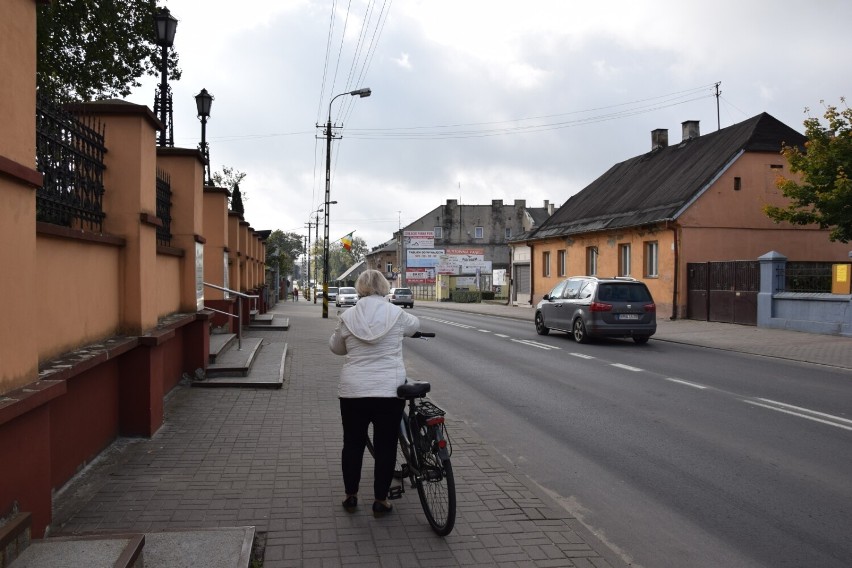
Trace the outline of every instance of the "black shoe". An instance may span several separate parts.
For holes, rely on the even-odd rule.
[[[343,506],[345,510],[349,513],[354,513],[356,510],[358,501],[357,496],[352,495],[347,497],[343,502]]]
[[[372,504],[373,517],[379,518],[387,514],[392,512],[393,508],[392,505],[386,505],[381,502],[377,501]]]

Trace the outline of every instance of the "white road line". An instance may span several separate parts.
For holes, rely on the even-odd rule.
[[[669,377],[664,380],[676,383],[681,384],[702,390],[707,388],[707,386],[679,379]]]
[[[769,399],[759,398],[758,400],[781,407],[794,410],[813,415],[822,417],[831,420],[852,425],[852,420],[837,416],[801,407]]]
[[[767,404],[747,399],[742,400],[746,403],[806,419],[850,431],[852,431],[852,427],[837,422],[852,423],[852,421],[839,417],[819,412],[765,399],[757,399],[771,403]],[[800,412],[789,410],[790,408],[802,410]],[[819,418],[818,416],[823,416],[829,419]]]
[[[558,350],[561,348],[555,346],[539,343],[531,340],[527,340],[511,339],[511,341],[524,344],[529,346],[536,347],[542,349],[549,350],[553,349]]]
[[[485,333],[491,333],[490,330],[478,329],[477,331]]]
[[[496,337],[505,338],[509,338],[510,336],[503,334],[496,333],[494,334]]]
[[[594,359],[595,357],[586,354],[573,352],[569,354],[571,355],[579,358],[588,359]]]
[[[643,370],[642,369],[622,364],[614,363],[610,365],[616,367],[623,369],[635,372],[639,372]]]

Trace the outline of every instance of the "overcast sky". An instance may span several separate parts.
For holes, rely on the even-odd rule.
[[[526,199],[528,206],[560,205],[616,163],[651,150],[651,130],[668,128],[670,145],[681,141],[681,122],[698,119],[703,135],[717,129],[717,101],[714,84],[720,82],[719,119],[723,128],[765,111],[801,132],[806,108],[815,116],[822,116],[821,100],[835,105],[852,93],[850,63],[852,3],[847,0],[717,0],[713,2],[638,0],[579,2],[568,0],[259,0],[159,0],[179,21],[175,43],[184,75],[173,83],[175,146],[195,148],[201,136],[193,97],[204,87],[215,97],[207,130],[214,172],[226,165],[245,172],[246,219],[256,230],[275,229],[304,233],[325,198],[325,137],[316,124],[327,122],[331,96],[366,86],[372,89],[371,98],[339,97],[330,113],[343,138],[332,142],[331,241],[353,231],[372,248],[391,238],[392,233],[452,198],[464,204],[490,204],[492,199]],[[153,107],[155,78],[150,78],[127,99]]]

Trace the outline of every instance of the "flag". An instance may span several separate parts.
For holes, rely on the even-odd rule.
[[[354,232],[354,231],[348,234],[340,239],[342,245],[347,251],[351,250],[352,246],[352,236]]]

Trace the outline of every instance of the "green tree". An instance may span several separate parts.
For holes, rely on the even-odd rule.
[[[364,255],[368,250],[366,243],[361,237],[353,237],[352,242],[352,246],[350,250],[346,250],[339,240],[329,245],[329,281],[337,278],[349,269],[353,265],[364,258]]]
[[[39,90],[60,101],[89,101],[95,98],[126,97],[134,87],[140,86],[140,78],[145,75],[159,76],[162,48],[156,45],[153,18],[156,8],[156,0],[58,0],[39,5],[37,23],[37,82]],[[175,49],[169,49],[169,78],[179,81],[181,74]]]
[[[848,176],[852,169],[852,110],[847,106],[843,109],[827,105],[824,117],[828,123],[826,127],[816,118],[809,118],[804,121],[806,140],[804,152],[796,147],[785,146],[781,151],[789,162],[793,173],[801,174],[802,182],[780,176],[777,182],[778,187],[791,202],[787,207],[764,206],[764,212],[776,222],[786,221],[796,225],[817,224],[821,229],[830,229],[829,236],[831,241],[849,242],[852,238],[852,184]],[[845,105],[845,99],[840,100]]]
[[[272,232],[267,240],[267,251],[275,250],[278,254],[267,256],[267,265],[279,267],[280,274],[285,275],[290,275],[293,271],[294,262],[304,251],[303,237],[296,233],[290,232],[286,233],[280,230],[276,230]]]

